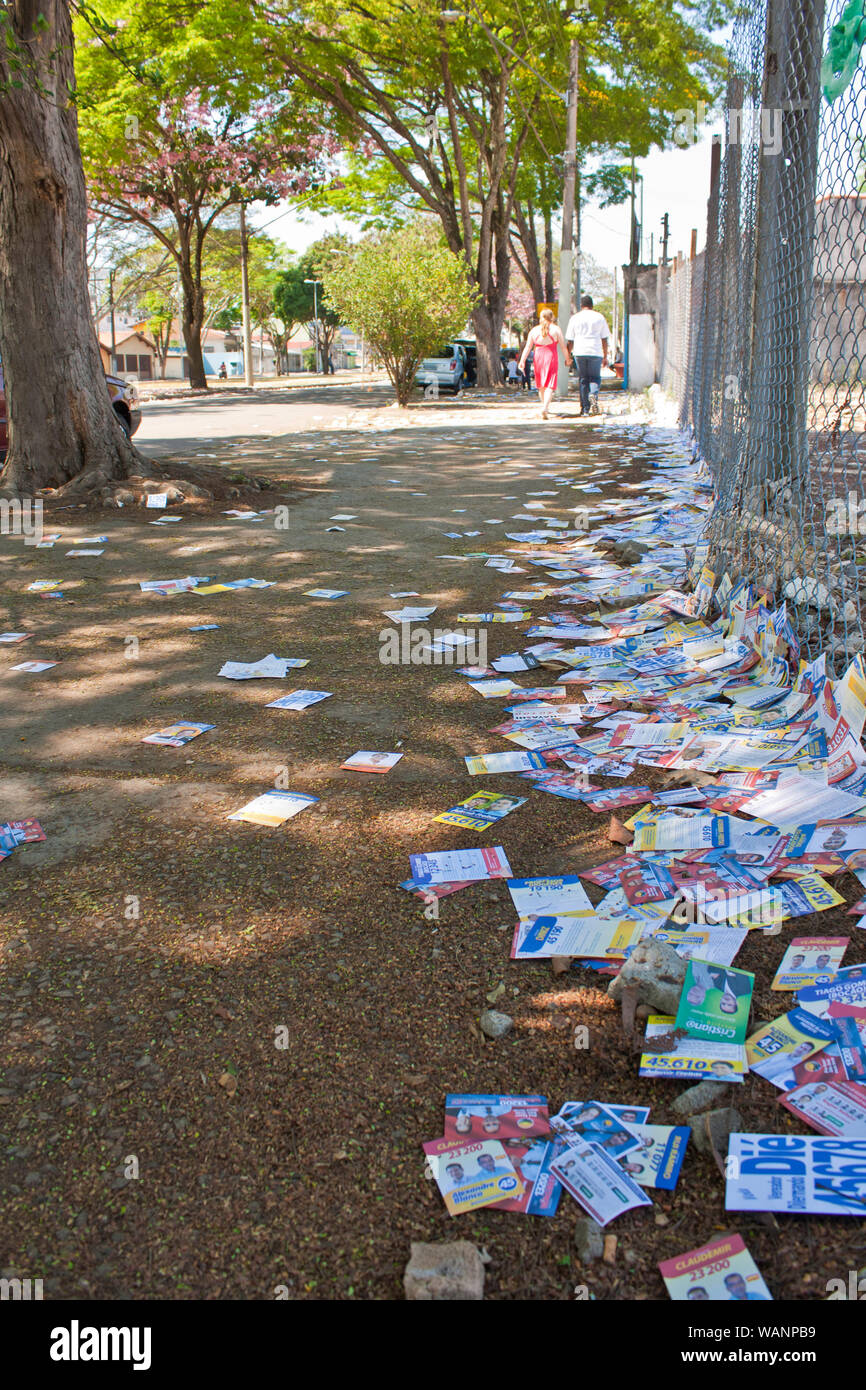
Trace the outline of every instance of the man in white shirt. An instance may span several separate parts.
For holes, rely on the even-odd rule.
[[[580,311],[574,314],[569,321],[565,335],[568,348],[575,358],[580,387],[581,414],[597,414],[602,365],[607,365],[610,331],[604,316],[594,310],[592,296],[582,295]]]

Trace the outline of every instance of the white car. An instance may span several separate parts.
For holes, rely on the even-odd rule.
[[[416,384],[423,388],[427,397],[435,397],[441,393],[449,391],[456,395],[459,391],[466,372],[466,355],[463,348],[456,344],[447,344],[438,355],[423,359],[416,373]]]

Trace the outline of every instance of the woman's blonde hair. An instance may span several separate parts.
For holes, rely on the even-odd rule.
[[[543,321],[549,323],[553,322],[554,316],[553,310],[549,308],[545,308],[540,311],[539,317],[539,321]]]

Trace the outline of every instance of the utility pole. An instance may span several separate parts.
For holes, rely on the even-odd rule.
[[[244,382],[247,387],[254,387],[253,370],[248,269],[248,243],[244,203],[240,202],[241,267],[242,291],[242,318],[244,373]]]
[[[636,175],[634,158],[632,156],[630,171],[630,206],[631,210],[630,237],[630,267],[634,267],[639,263],[638,236],[636,213],[636,202],[635,185]]]
[[[108,292],[110,323],[111,357],[111,372],[117,371],[116,354],[115,302],[114,299],[114,286],[115,268],[112,267],[109,271],[108,276]]]
[[[661,220],[662,230],[662,265],[667,267],[668,261],[669,222],[669,215],[666,211]]]
[[[314,312],[316,343],[316,370],[317,374],[321,374],[320,348],[320,340],[317,305],[317,293],[318,281],[314,279],[305,279],[304,283],[313,285],[314,301]]]
[[[570,46],[569,79],[567,106],[567,126],[563,199],[558,322],[564,336],[571,314],[571,295],[574,257],[573,246],[576,170],[577,109],[578,93],[579,53],[578,41],[573,39]],[[556,393],[558,399],[568,397],[569,377],[563,354],[560,350],[560,359]]]

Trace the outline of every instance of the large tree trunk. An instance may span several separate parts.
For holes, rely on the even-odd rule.
[[[187,267],[181,267],[181,282],[183,294],[182,319],[182,330],[186,355],[188,359],[190,387],[194,389],[209,389],[204,365],[202,343],[202,333],[205,320],[204,296],[200,284],[196,285],[191,272]]]
[[[497,314],[481,301],[472,313],[472,321],[476,336],[477,354],[477,378],[479,386],[489,387],[502,384],[501,347],[501,331],[505,313]]]
[[[510,281],[510,257],[507,218],[504,213],[502,196],[489,214],[489,223],[486,232],[483,217],[476,274],[476,279],[481,291],[481,296],[471,316],[477,339],[478,385],[486,387],[502,385],[501,340]]]
[[[110,403],[90,310],[86,256],[86,200],[75,109],[68,96],[74,82],[72,36],[68,0],[8,0],[0,70],[0,337],[10,444],[0,481],[3,491],[29,495],[46,486],[61,486],[75,478],[77,490],[98,487],[126,476],[139,458],[118,423]],[[24,66],[10,73],[10,55]]]

